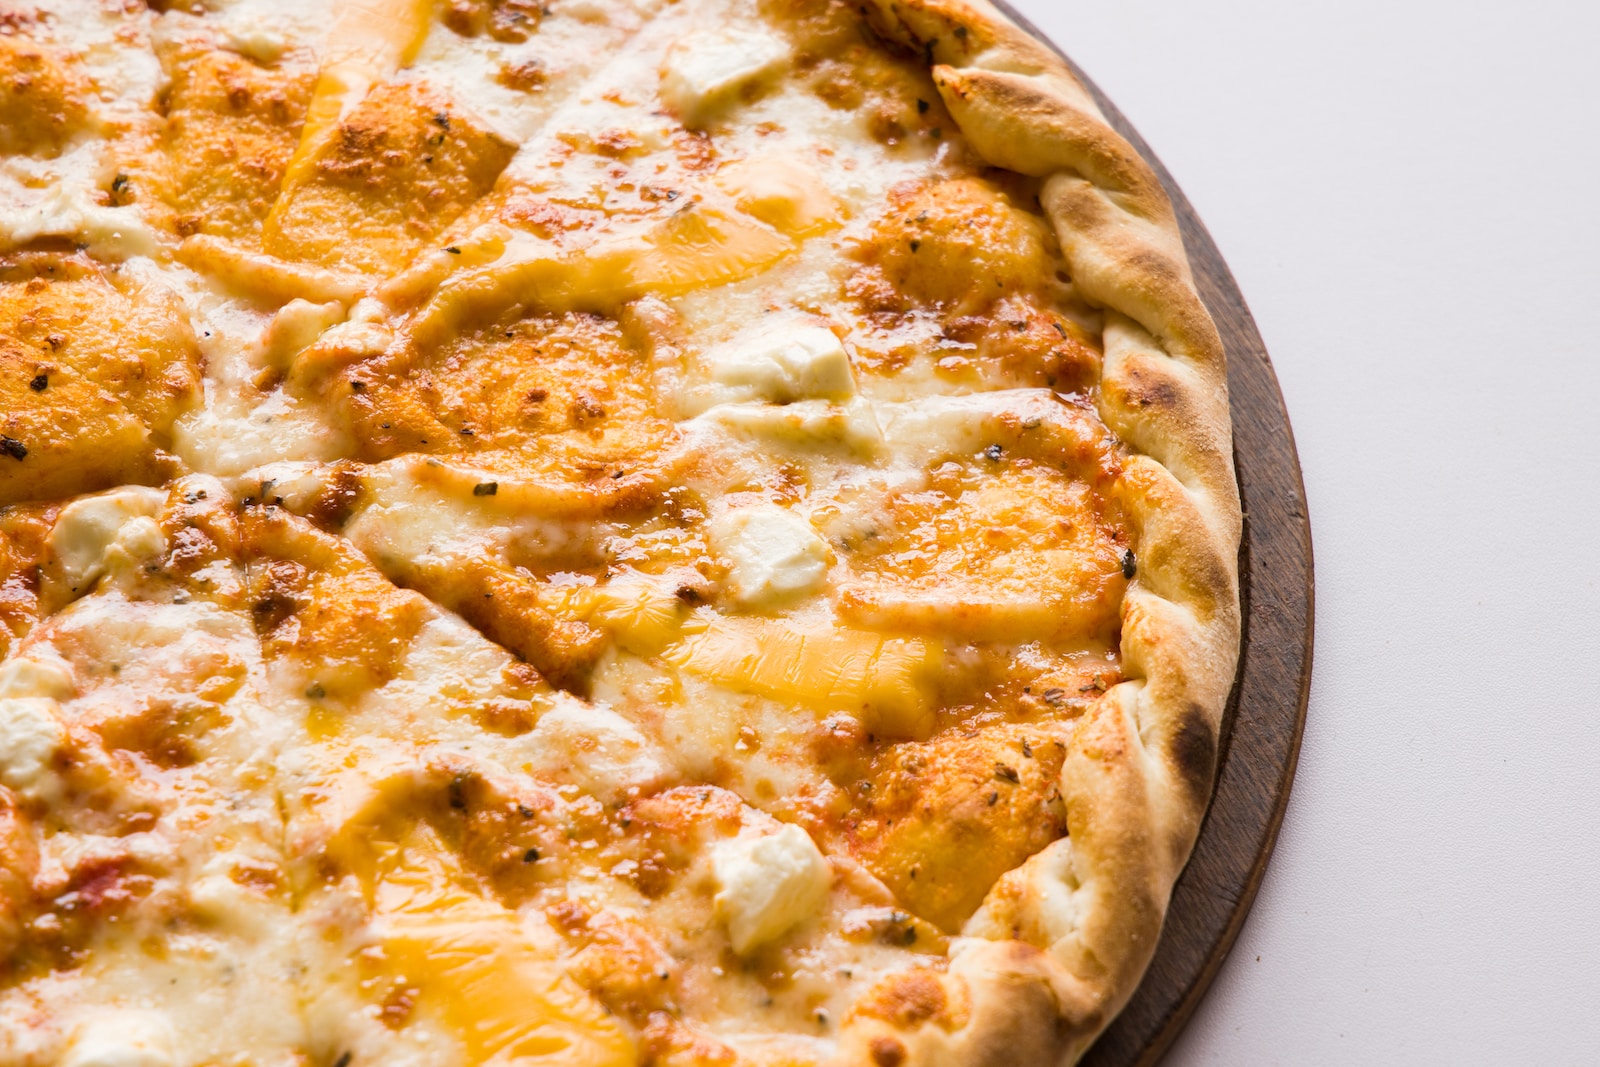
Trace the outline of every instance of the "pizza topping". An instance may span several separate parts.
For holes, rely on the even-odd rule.
[[[785,234],[806,236],[830,229],[842,221],[842,206],[814,167],[797,155],[772,153],[756,156],[730,164],[719,171],[715,179],[716,186],[732,197],[739,208]]]
[[[726,388],[725,396],[738,400],[762,400],[781,403],[814,398],[846,398],[856,392],[849,357],[833,332],[823,327],[790,322],[776,325],[706,353],[712,381]]]
[[[544,712],[521,748],[528,753],[532,765],[554,781],[572,781],[589,793],[609,801],[650,791],[669,777],[654,747],[635,726],[604,705],[562,702]]]
[[[842,616],[858,624],[923,632],[952,631],[977,640],[1023,640],[1029,635],[1084,636],[1107,631],[1121,601],[1124,566],[1119,551],[1100,524],[1091,490],[1042,464],[1018,462],[981,476],[970,466],[949,462],[936,467],[921,488],[891,495],[885,502],[886,521],[873,539],[857,546],[850,557],[854,576],[840,584],[838,606]]]
[[[62,1062],[62,1067],[171,1067],[176,1061],[173,1051],[178,1041],[171,1021],[154,1012],[128,1010],[111,1013],[85,1024],[76,1036]]]
[[[69,589],[75,593],[86,590],[107,568],[160,555],[166,546],[160,527],[154,522],[166,500],[166,492],[152,488],[130,487],[77,500],[62,510],[51,533],[50,544]]]
[[[772,504],[731,510],[718,518],[708,527],[712,545],[728,564],[730,589],[735,603],[747,607],[759,607],[782,602],[815,591],[825,579],[829,561],[828,548],[805,518],[790,510]]]
[[[53,699],[36,697],[2,697],[0,701],[0,781],[26,800],[49,800],[58,794],[59,784],[53,770],[54,758],[67,739],[59,717],[59,707]]]
[[[713,848],[712,858],[717,884],[716,909],[727,926],[731,945],[741,955],[752,953],[810,917],[822,900],[832,879],[828,864],[804,829],[787,823],[773,833],[746,832]]]
[[[298,168],[292,163],[284,189],[263,224],[263,249],[270,254],[327,268],[369,272],[406,264],[488,191],[511,157],[514,147],[469,119],[452,101],[423,84],[379,83],[321,140],[310,129],[302,138]],[[427,206],[421,214],[412,209],[418,204]]]
[[[1003,296],[1040,287],[1042,279],[1053,278],[1044,224],[1035,216],[1019,210],[1002,191],[983,179],[965,178],[911,186],[893,191],[890,210],[878,221],[859,251],[864,267],[851,281],[850,288],[870,310],[909,311],[920,306],[963,313],[978,311]]]
[[[399,991],[407,1003],[395,1021],[403,1021],[413,1011],[437,1018],[460,1047],[464,1063],[472,1065],[543,1060],[606,1067],[634,1063],[631,1040],[559,966],[548,943],[540,943],[503,905],[473,891],[470,875],[459,867],[459,859],[425,822],[393,838],[391,827],[379,826],[363,837],[340,842],[338,854],[355,872],[372,909],[377,942],[358,955],[367,985]]]
[[[0,154],[18,153],[52,155],[60,151],[72,135],[82,129],[91,120],[85,104],[91,94],[81,75],[71,69],[48,50],[21,38],[5,35],[0,37]]]
[[[660,88],[662,98],[689,127],[700,126],[715,118],[743,92],[779,70],[788,58],[788,49],[782,41],[768,34],[731,28],[693,33],[673,45],[666,58]]]
[[[873,730],[893,736],[923,736],[932,726],[929,681],[936,669],[940,650],[936,644],[919,639],[901,639],[843,627],[821,628],[791,621],[701,615],[685,627],[688,637],[662,655],[668,663],[737,691],[754,693],[825,710],[846,710],[861,717]]]
[[[979,905],[994,881],[1066,832],[1065,814],[1056,783],[1066,746],[1043,733],[1023,728],[994,728],[970,735],[959,728],[921,743],[904,743],[886,751],[872,767],[863,815],[851,828],[852,850],[917,914],[954,933]],[[1022,758],[1022,745],[1028,745],[1033,757]]]
[[[0,505],[21,500],[53,498],[149,478],[164,470],[160,447],[167,443],[174,420],[197,397],[201,359],[187,318],[174,297],[157,285],[108,276],[79,259],[31,258],[0,267],[0,431],[13,458],[27,457],[25,463],[0,462]],[[52,375],[50,389],[34,391],[29,384],[43,369]]]
[[[162,193],[175,212],[174,227],[181,235],[205,234],[257,243],[262,223],[279,193],[289,159],[298,144],[315,73],[295,66],[269,67],[232,52],[214,48],[202,41],[172,43],[162,50],[162,60],[169,82],[164,99],[167,117],[162,144],[169,162]]]
[[[19,656],[6,661],[0,668],[0,697],[45,697],[62,701],[73,695],[75,687],[70,668],[62,661],[42,652],[28,657]]]

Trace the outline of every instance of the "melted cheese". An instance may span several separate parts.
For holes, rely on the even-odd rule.
[[[804,23],[726,0],[455,0],[239,1],[194,12],[52,0],[52,15],[0,40],[41,40],[62,102],[0,132],[0,250],[27,249],[29,277],[2,278],[18,323],[0,342],[1,434],[0,487],[49,537],[0,544],[0,565],[41,577],[0,663],[0,783],[34,812],[31,922],[0,985],[0,1060],[29,1067],[204,1067],[211,1064],[461,1067],[668,1061],[828,1063],[839,1021],[880,975],[939,960],[998,872],[941,852],[945,824],[1019,854],[1060,833],[1058,804],[1035,774],[1006,806],[967,804],[1012,720],[1067,731],[1081,692],[1110,681],[1124,537],[1097,494],[1115,459],[1092,415],[1064,413],[1055,367],[1093,366],[1098,317],[1059,282],[1042,221],[977,172],[921,63],[874,48],[839,11]],[[102,310],[59,315],[76,330],[36,329],[34,277],[54,296],[93,288],[98,307],[158,309],[137,339]],[[961,773],[889,774],[971,740]],[[863,799],[860,782],[882,783],[909,816]],[[992,821],[1011,810],[1038,814],[1025,832]],[[917,863],[942,872],[942,888],[916,884]],[[984,243],[991,222],[1015,248]]]
[[[62,662],[19,656],[0,664],[0,697],[45,697],[57,700],[66,699],[74,694],[75,688],[70,669]]]
[[[151,1012],[122,1011],[86,1024],[74,1039],[61,1067],[173,1067],[176,1038],[171,1021]]]
[[[415,984],[419,1010],[434,1012],[460,1042],[464,1067],[485,1065],[619,1067],[636,1062],[632,1042],[595,1002],[564,973],[550,952],[525,934],[512,914],[462,889],[448,853],[431,834],[416,833],[401,842],[372,841],[362,846],[373,854],[354,860],[365,871],[380,923],[381,952],[373,960],[374,968]]]
[[[544,712],[533,730],[518,747],[528,754],[531,767],[552,780],[570,782],[609,802],[652,789],[669,777],[656,749],[637,727],[603,705],[562,702]]]

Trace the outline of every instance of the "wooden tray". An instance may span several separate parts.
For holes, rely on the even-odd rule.
[[[1052,43],[1094,97],[1112,124],[1154,167],[1174,203],[1201,294],[1213,314],[1227,349],[1235,456],[1246,521],[1239,565],[1245,625],[1240,667],[1223,725],[1216,790],[1191,859],[1175,886],[1166,924],[1151,967],[1128,1005],[1081,1061],[1083,1067],[1127,1067],[1156,1063],[1182,1029],[1230,950],[1256,893],[1280,825],[1295,769],[1308,695],[1312,657],[1314,592],[1312,548],[1303,486],[1292,432],[1266,349],[1228,267],[1184,195],[1136,131],[1074,63]],[[1003,0],[995,1],[1013,20],[1047,44],[1049,40]]]

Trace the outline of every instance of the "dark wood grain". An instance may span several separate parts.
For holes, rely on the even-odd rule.
[[[1175,887],[1164,931],[1151,966],[1133,999],[1081,1061],[1084,1067],[1130,1067],[1158,1062],[1180,1032],[1229,952],[1258,889],[1280,825],[1294,775],[1308,696],[1312,658],[1314,590],[1312,546],[1303,486],[1293,436],[1268,354],[1234,278],[1198,216],[1157,158],[1104,94],[1062,53],[1113,124],[1156,169],[1174,203],[1201,294],[1213,314],[1227,349],[1236,464],[1246,519],[1240,564],[1245,626],[1240,668],[1224,722],[1215,794],[1190,861]],[[1027,30],[1048,40],[1004,2],[998,4]]]

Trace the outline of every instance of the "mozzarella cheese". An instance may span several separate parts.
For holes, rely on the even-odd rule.
[[[612,801],[648,789],[666,778],[666,770],[653,746],[637,728],[604,705],[562,700],[542,713],[536,727],[519,748],[528,755],[530,766],[559,781],[571,781],[597,796]]]
[[[174,1067],[173,1047],[175,1035],[169,1021],[149,1011],[126,1010],[111,1012],[84,1025],[61,1063],[61,1067]]]
[[[91,176],[79,176],[78,184],[61,180],[40,197],[21,192],[13,195],[19,203],[15,208],[0,212],[0,247],[15,247],[50,238],[62,238],[81,241],[109,255],[155,255],[160,247],[159,238],[136,212],[128,208],[106,207],[99,203]]]
[[[0,698],[13,697],[42,697],[63,701],[73,695],[75,687],[70,669],[62,661],[20,656],[0,664]]]

